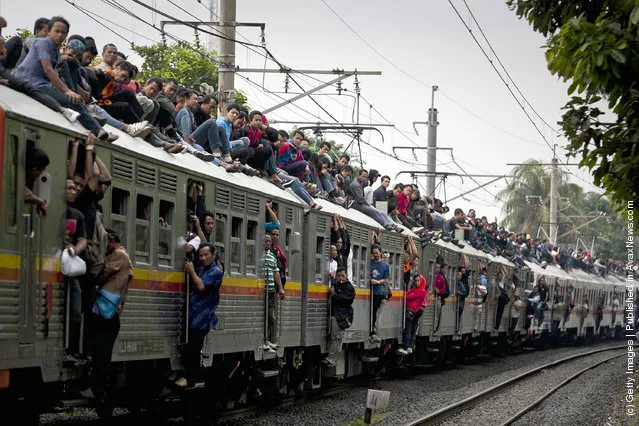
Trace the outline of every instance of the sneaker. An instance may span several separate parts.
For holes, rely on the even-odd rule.
[[[182,388],[186,388],[188,386],[188,382],[187,381],[184,377],[180,377],[173,383],[177,386]]]
[[[266,345],[275,350],[276,349],[278,349],[279,345],[269,342],[271,341],[266,341],[265,344]]]
[[[422,227],[414,227],[413,229],[412,227],[412,232],[416,233],[417,234],[423,231],[425,229]]]
[[[103,129],[101,129],[96,137],[101,140],[105,140],[109,142],[113,142],[119,138],[119,136],[114,134],[110,133]]]
[[[266,344],[265,343],[262,347],[263,351],[266,352],[275,352],[275,350],[268,345]]]
[[[127,125],[127,133],[133,137],[137,137],[139,136],[143,137],[147,135],[152,130],[148,125],[148,121],[144,121]]]
[[[63,108],[62,114],[70,123],[76,122],[80,114],[77,112],[69,108]]]
[[[414,348],[411,347],[407,348],[407,350],[408,354],[412,354],[413,353],[413,349]]]
[[[281,183],[282,181],[282,186],[283,188],[287,188],[291,186],[293,184],[293,180],[283,181],[280,180]]]
[[[84,398],[91,399],[95,399],[95,395],[91,389],[92,388],[86,388],[86,389],[78,391],[78,394]]]
[[[216,157],[212,154],[209,153],[205,151],[200,151],[196,150],[192,152],[194,156],[195,156],[200,159],[207,162],[212,162]]]
[[[328,358],[324,358],[321,362],[326,365],[329,366],[335,366],[336,364],[337,363],[333,360],[327,357]]]
[[[111,143],[118,139],[120,137],[117,135],[112,133],[108,133],[106,140]]]
[[[347,210],[351,208],[354,202],[354,200],[348,200],[345,206],[345,207]]]
[[[271,182],[271,183],[281,189],[285,189],[284,183],[281,180],[273,179],[269,181]]]
[[[399,355],[408,355],[408,351],[407,350],[403,348],[398,348],[400,349],[397,349],[396,353]]]

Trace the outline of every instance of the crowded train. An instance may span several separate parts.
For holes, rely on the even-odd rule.
[[[0,406],[30,415],[80,397],[97,407],[102,416],[110,416],[113,405],[141,406],[146,401],[201,392],[219,409],[311,391],[339,379],[461,360],[484,354],[623,336],[636,289],[627,285],[625,263],[562,247],[506,229],[471,210],[454,209],[452,217],[442,201],[419,191],[417,185],[397,183],[378,171],[354,168],[346,153],[335,153],[330,143],[312,144],[301,130],[275,129],[262,112],[228,102],[216,119],[219,99],[167,77],[136,81],[137,68],[111,42],[103,45],[100,63],[94,38],[69,34],[70,25],[63,17],[38,18],[28,39],[0,37],[0,227]]]

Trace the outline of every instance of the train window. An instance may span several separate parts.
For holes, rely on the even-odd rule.
[[[231,250],[230,269],[231,273],[241,273],[241,244],[243,223],[243,219],[238,217],[232,217],[231,230]]]
[[[245,269],[246,274],[254,275],[256,274],[257,260],[257,253],[256,240],[257,236],[258,224],[256,221],[248,220],[247,223],[247,233],[245,249],[246,250],[245,259]]]
[[[136,218],[135,235],[136,239],[135,246],[135,254],[136,262],[145,263],[150,263],[150,227],[153,204],[153,198],[144,195],[138,194],[136,201]]]
[[[325,238],[319,236],[316,238],[315,259],[315,282],[323,282],[324,280],[323,274],[325,267],[329,260],[326,254],[325,245]]]
[[[361,286],[366,286],[360,279],[359,274],[359,245],[352,245],[351,250],[351,263],[352,283],[354,287]]]
[[[18,172],[20,168],[19,165],[18,145],[19,141],[17,136],[11,134],[9,145],[8,159],[9,158],[7,175],[8,181],[4,187],[8,191],[7,196],[8,205],[7,210],[7,228],[13,228],[17,226],[17,221],[18,197],[22,195],[22,192],[18,190]]]
[[[285,246],[287,250],[288,250],[290,239],[292,232],[293,231],[289,228],[286,228],[285,231]]]
[[[111,214],[110,219],[111,223],[111,227],[119,233],[121,238],[122,244],[127,248],[127,242],[126,221],[128,213],[129,192],[113,186],[111,194]]]
[[[172,266],[172,243],[173,239],[172,237],[173,223],[174,203],[170,202],[171,201],[160,200],[158,225],[158,265],[163,266]]]
[[[359,276],[363,286],[369,285],[369,275],[367,275],[367,261],[366,261],[368,249],[364,246],[360,246],[360,254],[359,259],[360,257],[359,268]]]
[[[224,258],[225,251],[225,240],[227,219],[227,215],[218,213],[216,213],[215,217],[214,244],[216,248],[217,253],[223,263],[227,260]]]

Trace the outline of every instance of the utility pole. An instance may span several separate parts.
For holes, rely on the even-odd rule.
[[[427,177],[427,183],[426,187],[428,196],[433,196],[435,192],[436,166],[437,127],[438,126],[437,115],[437,110],[434,106],[434,99],[435,93],[438,89],[438,86],[432,86],[431,108],[428,111],[428,135],[427,165],[426,170],[430,173]]]
[[[557,243],[557,222],[558,186],[558,160],[555,154],[551,162],[551,172],[550,195],[550,215],[549,228],[550,240],[554,247]]]
[[[224,113],[227,104],[233,102],[233,97],[235,70],[235,42],[223,39],[220,39],[220,45],[218,69],[219,76],[218,91],[220,113]],[[236,0],[220,0],[220,22],[221,30],[228,39],[235,40],[236,36]]]
[[[209,5],[210,13],[209,20],[214,21],[218,20],[220,12],[219,7],[219,0],[209,0]],[[208,40],[208,49],[210,53],[214,51],[219,54],[219,49],[220,47],[219,42],[219,38],[211,35],[209,35]]]

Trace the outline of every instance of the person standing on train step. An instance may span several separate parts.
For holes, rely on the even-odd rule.
[[[348,279],[345,267],[339,267],[336,272],[336,277],[334,283],[329,287],[330,309],[330,325],[328,355],[323,361],[326,364],[335,366],[337,354],[342,350],[342,342],[344,335],[344,330],[350,328],[353,322],[354,312],[352,306],[355,295],[355,289]]]
[[[468,273],[465,268],[459,268],[456,274],[457,287],[456,285],[457,307],[457,330],[461,330],[461,324],[462,316],[465,304],[465,299],[469,294],[469,290]]]
[[[371,253],[373,258],[370,263],[370,285],[372,290],[373,308],[373,314],[370,335],[370,340],[377,343],[381,342],[377,334],[378,328],[378,323],[380,319],[384,304],[390,297],[386,284],[389,279],[390,273],[390,268],[388,264],[382,260],[382,247],[378,244],[372,244]]]
[[[217,266],[215,248],[212,243],[205,242],[200,245],[199,250],[200,269],[197,273],[193,263],[185,260],[185,271],[190,277],[190,281],[193,285],[191,292],[189,308],[189,321],[188,342],[184,348],[183,359],[185,371],[185,377],[178,378],[174,383],[180,387],[186,387],[195,382],[200,368],[200,354],[204,344],[204,340],[210,330],[215,328],[219,319],[215,315],[220,299],[220,290],[223,279],[223,271]]]
[[[272,243],[271,252],[275,257],[277,261],[277,265],[281,273],[279,273],[282,286],[284,289],[287,279],[287,258],[285,254],[279,244],[280,229],[274,229],[270,232]]]
[[[64,249],[73,257],[82,256],[87,246],[87,241],[85,232],[84,217],[82,213],[71,206],[74,202],[77,195],[76,186],[72,179],[67,179],[65,189],[65,196],[67,208],[63,225],[63,237]],[[65,363],[70,363],[77,364],[79,361],[79,349],[82,318],[82,297],[80,281],[80,277],[70,277],[64,276],[66,290],[69,296],[69,303],[66,309],[69,322],[68,341],[68,345],[65,351]]]
[[[130,259],[116,231],[106,227],[107,237],[107,255],[103,270],[96,279],[96,284],[99,289],[96,301],[92,307],[90,320],[93,324],[92,329],[93,334],[92,367],[90,378],[90,388],[80,392],[83,397],[99,399],[103,405],[109,398],[109,385],[111,381],[111,363],[113,348],[120,329],[120,317],[126,302],[128,284],[132,276],[132,268]]]
[[[280,273],[275,256],[271,253],[272,243],[272,237],[268,234],[264,234],[264,253],[262,259],[262,269],[266,291],[265,304],[267,305],[268,317],[267,332],[264,340],[263,351],[275,351],[279,346],[274,342],[277,337],[277,296],[284,300],[285,294],[281,281]]]
[[[413,344],[415,336],[414,334],[421,315],[421,308],[425,295],[425,280],[422,284],[421,277],[418,273],[413,273],[410,280],[410,287],[406,292],[406,304],[405,321],[402,338],[402,346],[397,350],[397,354],[402,355],[407,355],[412,353]]]

